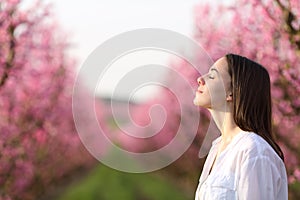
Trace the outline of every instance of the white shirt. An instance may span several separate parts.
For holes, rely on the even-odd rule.
[[[261,137],[255,133],[242,131],[234,137],[228,146],[221,152],[214,165],[210,174],[208,174],[217,153],[218,145],[222,138],[220,137],[214,140],[206,161],[200,178],[198,187],[196,191],[195,200],[270,200],[288,200],[288,195],[287,178],[285,166],[282,160],[268,143]]]

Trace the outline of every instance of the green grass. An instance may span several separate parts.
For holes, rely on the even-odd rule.
[[[102,165],[100,165],[93,170],[87,177],[78,183],[71,185],[67,190],[58,200],[163,200],[167,199],[178,200],[184,200],[191,199],[187,197],[187,196],[171,183],[161,177],[156,176],[149,174],[132,174],[120,172],[109,168]]]

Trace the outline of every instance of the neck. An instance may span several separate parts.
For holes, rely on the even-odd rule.
[[[222,139],[223,142],[228,143],[231,141],[234,136],[238,134],[241,130],[236,124],[234,121],[233,117],[233,113],[225,109],[223,110],[219,110],[209,109],[210,112],[217,126],[221,133]]]

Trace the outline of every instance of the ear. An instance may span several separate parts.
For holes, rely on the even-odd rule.
[[[233,100],[232,97],[232,92],[231,92],[227,95],[226,100],[227,101],[231,102]]]

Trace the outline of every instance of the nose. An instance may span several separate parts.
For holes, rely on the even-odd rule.
[[[198,84],[201,85],[205,85],[205,80],[201,77],[200,76],[197,80]]]

